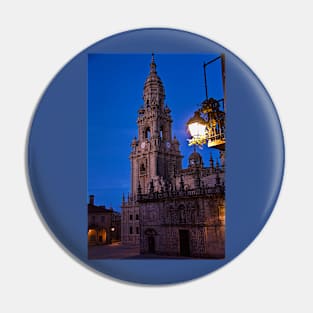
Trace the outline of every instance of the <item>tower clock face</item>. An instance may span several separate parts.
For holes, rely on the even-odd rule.
[[[145,142],[142,142],[141,144],[141,148],[144,149],[145,147]]]
[[[171,146],[171,143],[170,142],[166,142],[166,147],[168,150]]]

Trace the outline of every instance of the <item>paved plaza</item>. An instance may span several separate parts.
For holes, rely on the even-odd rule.
[[[88,249],[88,258],[91,259],[124,259],[126,258],[139,256],[139,246],[129,245],[124,245],[119,242],[108,245],[89,246]]]
[[[88,246],[88,258],[91,259],[191,259],[187,257],[179,257],[181,256],[176,257],[170,256],[172,257],[153,254],[148,254],[140,255],[139,246],[129,245],[124,245],[120,242],[108,245]]]

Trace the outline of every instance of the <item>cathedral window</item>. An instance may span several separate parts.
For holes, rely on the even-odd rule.
[[[161,126],[160,129],[160,138],[163,139],[163,126]]]
[[[129,234],[133,234],[133,227],[131,225],[129,229]]]
[[[148,126],[145,131],[145,138],[149,140],[150,140],[151,134],[150,128]]]
[[[140,215],[136,214],[136,220],[139,220],[139,216]]]
[[[139,234],[139,227],[137,225],[136,230],[136,234]]]
[[[131,213],[129,217],[131,221],[132,219],[133,221],[133,215]]]
[[[142,163],[140,166],[140,174],[144,174],[146,170],[145,167],[146,166]]]

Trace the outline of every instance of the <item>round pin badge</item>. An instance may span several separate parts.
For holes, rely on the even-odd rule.
[[[67,251],[98,272],[123,281],[145,284],[172,284],[186,281],[208,274],[225,265],[241,253],[259,234],[271,214],[280,190],[284,168],[284,143],[280,121],[269,94],[250,68],[231,52],[213,41],[195,34],[173,29],[151,28],[124,32],[102,40],[81,52],[62,68],[50,83],[39,102],[30,130],[28,146],[28,174],[36,204],[48,227]]]

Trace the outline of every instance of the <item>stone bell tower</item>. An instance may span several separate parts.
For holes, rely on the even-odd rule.
[[[131,196],[133,197],[138,194],[138,191],[142,193],[147,193],[151,187],[158,189],[160,180],[171,182],[175,176],[175,173],[181,169],[181,164],[182,156],[179,150],[179,143],[176,137],[172,138],[172,121],[169,108],[165,103],[165,92],[163,84],[160,78],[157,74],[154,54],[152,54],[149,74],[144,84],[143,95],[143,104],[138,111],[137,125],[138,127],[138,137],[135,137],[132,142],[132,151],[130,156],[131,164]]]
[[[189,158],[189,168],[182,169],[182,156],[179,149],[179,142],[172,134],[172,120],[169,107],[165,103],[165,92],[163,84],[157,73],[155,60],[153,53],[149,74],[144,84],[143,93],[143,103],[138,112],[137,121],[138,135],[132,140],[130,157],[131,167],[131,191],[127,198],[122,197],[122,244],[140,245],[140,254],[148,253],[181,256],[189,256],[205,258],[224,258],[224,182],[224,169],[217,164],[215,168],[211,157],[211,167],[205,167],[201,155],[194,151]]]

